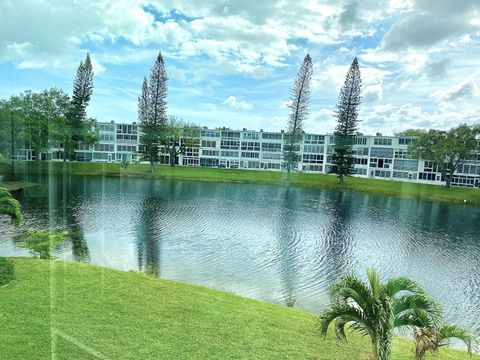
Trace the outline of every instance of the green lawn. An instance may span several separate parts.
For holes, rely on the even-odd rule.
[[[294,309],[247,299],[228,293],[172,281],[159,280],[139,273],[117,271],[85,264],[21,258],[13,258],[16,269],[16,280],[0,290],[0,359],[257,359],[368,359],[369,341],[353,335],[347,343],[337,341],[331,333],[324,341],[315,331],[316,317],[309,313]],[[414,359],[412,341],[397,338],[394,342],[393,359]],[[435,359],[480,359],[462,352],[443,349]]]
[[[69,174],[88,175],[150,177],[165,179],[208,181],[286,185],[286,173],[282,172],[224,169],[192,167],[181,167],[157,166],[155,173],[149,173],[149,165],[129,165],[127,169],[123,169],[119,164],[95,163],[68,163],[68,170]],[[299,173],[293,173],[291,181],[291,185],[314,188],[325,188],[364,192],[372,194],[398,196],[410,198],[419,198],[437,201],[463,203],[465,199],[469,204],[480,204],[480,189],[458,188],[447,189],[442,186],[411,183],[384,180],[348,177],[344,186],[340,186],[336,177],[332,175]],[[43,173],[63,174],[63,162],[43,162],[39,164],[32,162],[17,163],[20,168],[28,166],[34,171],[38,168]]]

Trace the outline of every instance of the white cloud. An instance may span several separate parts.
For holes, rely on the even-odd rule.
[[[473,75],[472,77],[457,84],[445,90],[440,90],[433,93],[432,96],[436,101],[441,102],[454,102],[459,100],[463,100],[479,96],[479,91],[478,86],[475,80]]]
[[[247,102],[240,99],[241,100],[236,100],[238,99],[234,96],[230,96],[222,103],[228,105],[233,108],[239,110],[237,109],[246,110],[251,110],[253,107],[253,105],[248,103]]]

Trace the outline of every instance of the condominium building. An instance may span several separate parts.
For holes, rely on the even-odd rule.
[[[185,152],[174,159],[174,163],[183,166],[195,166],[240,169],[282,171],[283,160],[284,132],[257,131],[249,130],[213,129],[203,128],[200,132],[196,147],[186,147]],[[434,184],[445,184],[445,178],[433,162],[409,158],[407,150],[414,137],[400,136],[383,136],[379,134],[372,136],[358,134],[353,148],[355,155],[355,176],[371,178]],[[140,162],[138,152],[141,134],[136,123],[130,124],[118,124],[113,122],[99,123],[99,143],[93,147],[83,144],[76,151],[78,161],[111,162]],[[328,173],[332,165],[332,156],[335,144],[335,136],[331,134],[315,134],[305,133],[297,149],[300,156],[296,171],[311,173]],[[480,153],[473,153],[462,165],[457,167],[452,180],[452,186],[478,187],[480,178]],[[52,148],[47,154],[42,154],[42,159],[61,159],[61,149]],[[162,154],[161,163],[170,163],[169,154]],[[31,159],[31,155],[25,159]]]

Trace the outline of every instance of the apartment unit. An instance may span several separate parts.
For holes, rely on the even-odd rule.
[[[76,152],[78,161],[113,162],[137,162],[139,158],[137,153],[139,141],[138,127],[136,123],[130,124],[117,124],[112,121],[107,123],[98,123],[99,131],[99,144],[92,146],[84,144],[80,144],[79,148]]]

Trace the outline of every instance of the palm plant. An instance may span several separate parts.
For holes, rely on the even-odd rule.
[[[440,347],[446,346],[449,344],[449,340],[455,338],[464,342],[467,347],[468,352],[470,353],[472,349],[472,343],[474,342],[474,338],[466,329],[453,325],[442,325],[437,328],[429,326],[415,326],[414,331],[414,337],[416,345],[415,350],[416,360],[422,360],[428,351],[434,353],[438,351]]]
[[[22,223],[22,216],[20,210],[20,205],[18,201],[14,199],[8,190],[0,186],[0,215],[6,215],[10,217],[13,224],[17,226]]]
[[[394,328],[412,328],[417,325],[421,324],[421,319],[428,318],[429,322],[437,325],[442,317],[441,310],[434,300],[428,297],[424,290],[414,281],[405,277],[393,278],[382,284],[376,271],[367,269],[368,283],[363,282],[354,273],[346,276],[330,286],[330,296],[331,302],[327,309],[323,311],[319,318],[320,333],[325,337],[331,323],[334,323],[334,329],[337,337],[346,341],[346,330],[348,329],[370,337],[372,348],[372,360],[386,360],[390,358],[392,337]]]

